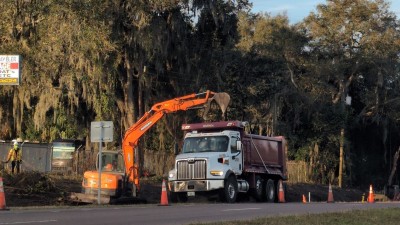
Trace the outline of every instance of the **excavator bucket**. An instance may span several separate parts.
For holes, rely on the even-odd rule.
[[[222,112],[223,117],[225,117],[225,113],[227,108],[230,101],[230,95],[224,92],[220,92],[222,93],[214,93],[213,97],[209,99],[205,106],[205,109],[203,115],[203,119],[207,120],[207,114],[210,108],[211,104],[211,103],[214,99],[215,101],[219,106]]]
[[[220,92],[222,93],[215,93],[213,97],[213,98],[220,107],[221,110],[224,116],[225,113],[227,108],[230,101],[230,95],[224,92]]]

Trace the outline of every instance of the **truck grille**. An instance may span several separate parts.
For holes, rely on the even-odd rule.
[[[206,177],[206,160],[194,160],[193,162],[189,162],[186,160],[180,160],[182,161],[177,161],[177,179],[181,180],[190,179],[205,179]]]

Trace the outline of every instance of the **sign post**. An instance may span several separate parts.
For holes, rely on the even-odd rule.
[[[113,140],[113,122],[111,121],[95,121],[91,122],[91,142],[99,142],[98,171],[99,176],[98,179],[98,204],[101,204],[100,198],[101,194],[101,179],[102,159],[102,142],[112,142]]]
[[[21,57],[18,55],[0,55],[0,85],[19,85],[20,83],[20,67],[21,61],[20,63]]]

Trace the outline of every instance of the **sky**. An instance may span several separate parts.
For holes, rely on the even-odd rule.
[[[327,2],[324,0],[250,0],[253,4],[252,13],[265,12],[269,13],[273,16],[277,15],[277,14],[286,12],[289,19],[289,23],[293,24],[297,23],[301,21],[307,16],[308,16],[310,12],[316,12],[316,6],[319,4],[324,4]],[[390,7],[391,11],[395,12],[399,20],[400,18],[400,0],[385,0],[390,3],[391,3]]]

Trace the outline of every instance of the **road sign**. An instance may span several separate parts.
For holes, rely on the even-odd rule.
[[[112,142],[113,140],[113,122],[111,121],[92,121],[91,124],[91,142]]]
[[[101,204],[101,183],[102,157],[102,142],[112,142],[113,140],[113,122],[111,121],[92,121],[91,124],[91,142],[99,142],[99,143],[98,172],[99,176],[98,177],[98,204]]]
[[[19,85],[20,81],[20,60],[22,58],[18,55],[0,55],[0,85]]]

